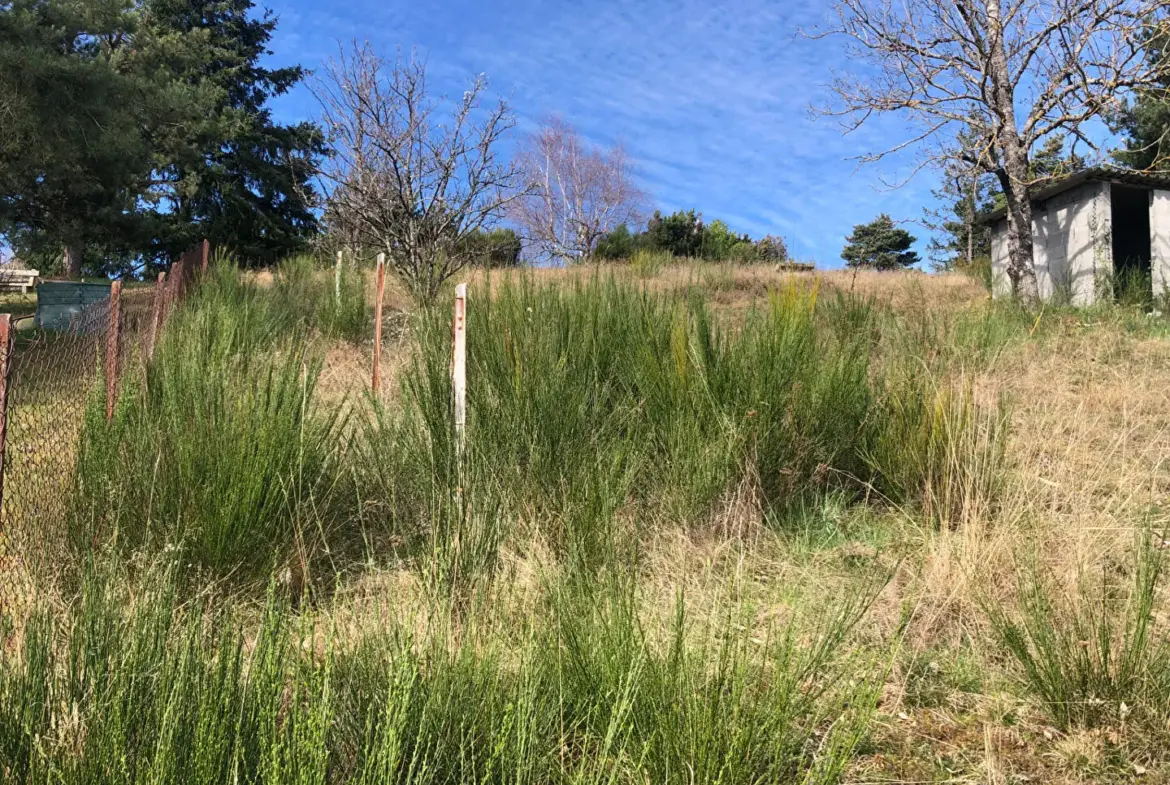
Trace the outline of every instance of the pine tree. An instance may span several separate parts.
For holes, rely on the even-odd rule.
[[[1114,154],[1118,162],[1126,166],[1143,170],[1170,171],[1170,71],[1164,67],[1168,57],[1167,47],[1170,42],[1164,23],[1151,25],[1147,28],[1153,32],[1143,46],[1148,62],[1164,66],[1158,71],[1161,75],[1157,85],[1141,89],[1111,120],[1112,131],[1125,136],[1125,147]]]
[[[982,261],[990,258],[990,228],[979,223],[980,215],[996,208],[996,198],[1003,198],[995,179],[989,175],[973,173],[968,168],[953,166],[944,172],[942,185],[931,193],[943,207],[924,210],[924,225],[935,233],[928,243],[927,251],[934,269],[940,271],[974,267]]]
[[[141,0],[131,3],[102,0],[12,0],[0,3],[0,237],[43,268],[79,275],[83,264],[90,273],[123,272],[165,262],[203,236],[253,262],[271,262],[305,246],[318,229],[312,176],[325,149],[322,132],[312,123],[285,125],[274,122],[266,102],[300,82],[305,72],[298,66],[270,69],[261,65],[277,21],[269,15],[252,19],[252,0]]]
[[[140,246],[148,230],[137,209],[137,200],[152,166],[152,149],[147,129],[159,119],[163,103],[158,83],[136,70],[130,43],[136,31],[137,15],[120,4],[55,0],[16,0],[0,6],[0,233],[22,255],[45,269],[61,269],[71,277],[79,274],[84,253],[121,252]]]
[[[159,165],[151,191],[160,228],[158,253],[171,256],[203,236],[232,249],[247,263],[271,263],[302,248],[318,230],[312,177],[326,148],[321,130],[309,121],[286,126],[275,122],[267,105],[270,98],[284,94],[304,78],[305,70],[299,66],[268,69],[261,64],[278,21],[269,13],[252,19],[253,0],[146,0],[142,10],[148,47],[156,60],[167,63],[190,92],[198,109],[188,126],[160,136]]]
[[[869,268],[879,270],[892,270],[910,266],[920,261],[919,255],[911,249],[916,239],[907,231],[896,226],[888,214],[882,214],[872,222],[855,226],[852,234],[846,238],[847,244],[841,255],[849,267]]]

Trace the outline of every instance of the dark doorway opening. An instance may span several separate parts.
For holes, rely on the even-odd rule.
[[[1114,287],[1118,301],[1136,304],[1145,303],[1152,298],[1150,216],[1150,191],[1142,189],[1113,185],[1111,189],[1112,247],[1115,280]]]

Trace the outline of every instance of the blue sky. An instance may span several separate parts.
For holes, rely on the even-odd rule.
[[[314,69],[337,52],[338,41],[368,40],[389,57],[397,47],[416,47],[425,56],[436,91],[458,96],[474,73],[486,74],[492,90],[508,98],[519,122],[518,135],[530,130],[548,113],[559,113],[596,145],[622,143],[637,162],[639,180],[662,211],[693,208],[758,237],[768,233],[784,235],[793,253],[825,267],[841,266],[840,249],[852,226],[886,212],[902,222],[920,219],[936,178],[927,171],[895,191],[882,184],[903,178],[914,162],[910,156],[860,168],[851,157],[901,141],[908,131],[898,119],[888,117],[846,137],[835,119],[810,117],[810,105],[824,105],[833,71],[848,69],[839,42],[807,40],[798,33],[825,22],[830,5],[822,0],[733,0],[717,3],[694,0],[440,0],[384,3],[368,0],[329,4],[307,0],[270,0],[267,5],[281,18],[272,46],[274,63],[297,62]],[[307,89],[302,87],[274,104],[279,119],[287,121],[313,115],[317,109]],[[923,247],[926,230],[911,227]]]

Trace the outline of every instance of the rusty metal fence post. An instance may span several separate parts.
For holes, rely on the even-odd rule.
[[[4,482],[6,466],[7,426],[9,380],[14,339],[12,327],[12,319],[10,314],[0,314],[0,537],[3,537],[6,521],[3,516]]]
[[[372,391],[376,399],[380,399],[381,385],[381,377],[380,364],[382,349],[383,307],[383,301],[385,278],[385,255],[380,253],[377,258],[376,291],[373,358]]]
[[[183,280],[185,272],[185,263],[182,256],[179,261],[173,264],[170,274],[167,280],[166,293],[162,318],[162,323],[165,324],[169,317],[171,310],[176,302],[181,299]]]
[[[109,318],[107,332],[106,376],[107,395],[106,410],[106,421],[112,420],[116,403],[118,390],[120,335],[121,320],[120,313],[122,281],[114,281],[111,286],[109,302]]]
[[[156,346],[160,329],[160,321],[162,317],[163,301],[165,297],[166,272],[159,272],[154,289],[150,322],[147,334],[146,360],[152,359]]]

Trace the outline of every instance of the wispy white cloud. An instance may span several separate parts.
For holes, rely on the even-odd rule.
[[[934,179],[928,172],[897,191],[882,186],[907,174],[914,162],[907,156],[859,169],[854,157],[904,139],[907,131],[896,119],[886,119],[845,137],[836,121],[811,118],[808,107],[828,101],[825,86],[835,68],[847,65],[836,42],[804,39],[797,32],[823,22],[827,4],[817,0],[728,0],[717,5],[701,0],[583,0],[574,3],[533,0],[461,1],[386,4],[365,0],[328,8],[305,0],[282,0],[272,7],[282,18],[273,46],[279,60],[295,60],[313,68],[336,51],[337,40],[368,39],[389,53],[397,46],[420,46],[441,89],[455,94],[473,73],[487,73],[496,91],[509,96],[524,128],[533,127],[543,114],[559,112],[597,144],[623,143],[638,163],[643,182],[663,209],[695,208],[753,235],[783,234],[796,252],[826,265],[837,265],[843,238],[854,225],[887,211],[898,220],[919,219]],[[303,89],[283,100],[277,107],[288,118],[312,113],[312,100]]]

